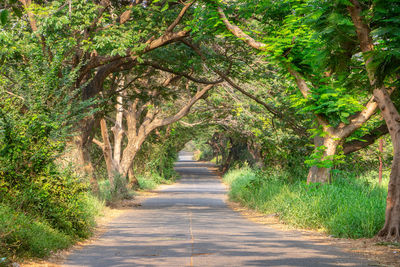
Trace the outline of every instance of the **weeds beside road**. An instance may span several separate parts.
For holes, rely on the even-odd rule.
[[[343,176],[336,177],[332,184],[316,184],[308,185],[304,182],[292,178],[286,177],[284,171],[272,170],[262,172],[253,170],[249,168],[243,168],[230,171],[223,178],[226,183],[230,185],[230,191],[229,195],[232,200],[264,213],[277,214],[283,222],[300,228],[321,230],[336,237],[357,238],[374,236],[384,224],[385,203],[387,192],[387,185],[378,185],[375,181],[368,177],[356,179],[347,179]]]

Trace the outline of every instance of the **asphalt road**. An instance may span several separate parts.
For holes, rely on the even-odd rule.
[[[345,253],[334,247],[318,243],[302,238],[301,233],[290,231],[279,231],[250,221],[225,205],[226,189],[217,176],[207,169],[208,164],[191,161],[191,154],[185,153],[180,155],[181,160],[175,165],[182,178],[178,183],[168,186],[163,186],[158,192],[157,196],[145,200],[140,207],[134,208],[110,223],[108,231],[96,241],[72,253],[65,262],[65,266],[188,266],[369,266],[373,264],[354,255]]]

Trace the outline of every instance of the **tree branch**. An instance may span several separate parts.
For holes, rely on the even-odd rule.
[[[212,89],[214,85],[208,85],[203,88],[203,89],[199,91],[190,99],[188,103],[181,108],[176,114],[166,118],[162,119],[155,119],[152,123],[152,127],[153,129],[167,125],[177,121],[189,113],[192,106],[210,90]]]
[[[104,148],[104,144],[100,141],[95,138],[94,139],[93,137],[92,142],[97,145],[103,150]]]
[[[111,4],[109,0],[102,0],[100,3],[101,8],[98,10],[96,18],[93,21],[89,26],[89,27],[85,29],[84,35],[84,39],[88,39],[90,35],[90,32],[93,31],[97,24],[100,19],[105,11],[109,6]]]
[[[188,1],[190,2],[186,4],[185,3],[183,8],[180,12],[177,17],[171,25],[167,28],[166,33],[171,32],[173,31],[175,27],[179,24],[186,12],[195,1],[196,0],[191,0],[193,1]]]
[[[25,98],[16,94],[13,93],[9,91],[5,91],[5,93],[20,99],[24,101],[25,101]]]
[[[375,112],[378,106],[378,104],[374,101],[374,97],[371,97],[371,98],[365,106],[365,108],[354,117],[350,119],[350,123],[341,127],[340,128],[341,124],[339,127],[338,131],[343,138],[347,137],[355,130],[362,126],[366,121],[370,119],[370,118]]]
[[[242,40],[250,46],[256,49],[263,51],[267,51],[266,44],[257,41],[245,33],[237,26],[230,23],[224,13],[221,7],[218,7],[217,9],[220,17],[227,28],[232,34]],[[287,64],[286,63],[286,67],[290,74],[295,78],[297,86],[306,99],[309,94],[310,90],[308,86],[300,74]],[[332,129],[328,127],[329,123],[323,116],[315,114],[319,123],[323,126],[325,130],[330,132]]]
[[[203,124],[204,123],[209,121],[201,121],[193,123],[189,123],[184,121],[179,121],[179,124],[180,122],[183,126],[188,127],[192,127]]]
[[[223,79],[215,80],[217,81],[212,81],[204,79],[192,77],[191,75],[185,73],[181,73],[168,68],[164,67],[152,62],[146,61],[142,64],[144,65],[147,65],[159,70],[160,70],[174,74],[178,76],[181,76],[187,78],[187,79],[197,83],[204,84],[215,84],[220,83],[224,80]]]
[[[377,128],[376,128],[369,133],[359,138],[364,141],[357,140],[346,142],[343,146],[343,153],[345,154],[349,154],[353,152],[357,151],[368,146],[372,144],[379,138],[384,135],[388,134],[388,129],[386,125],[387,124],[384,124]]]
[[[235,36],[242,40],[249,45],[254,48],[259,50],[266,51],[267,46],[263,43],[259,42],[255,40],[247,34],[242,31],[239,27],[230,23],[223,11],[221,7],[217,7],[218,12],[221,19],[229,31]]]
[[[31,0],[19,0],[22,4],[27,12],[28,18],[31,28],[33,32],[37,37],[41,45],[43,54],[44,56],[46,53],[46,49],[50,60],[51,62],[53,58],[53,56],[50,50],[46,45],[46,41],[43,35],[41,35],[36,31],[38,30],[36,20],[34,14],[30,11],[30,7],[32,3]]]

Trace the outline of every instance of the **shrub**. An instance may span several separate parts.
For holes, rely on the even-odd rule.
[[[47,221],[40,217],[35,217],[31,215],[20,212],[4,204],[0,204],[0,255],[11,258],[16,255],[20,257],[41,257],[48,256],[53,251],[68,247],[72,242],[72,238],[66,234],[52,227]]]
[[[105,201],[107,205],[109,205],[114,202],[124,199],[128,199],[132,198],[133,194],[132,192],[128,190],[127,186],[127,180],[120,175],[115,175],[114,180],[114,188],[111,188],[108,178],[105,179],[99,182],[99,187],[98,198],[103,201]]]
[[[7,191],[3,191],[1,196],[3,203],[7,203],[16,209],[34,215],[38,215],[44,218],[52,227],[61,231],[69,235],[81,238],[86,237],[91,234],[91,229],[94,225],[94,218],[99,209],[99,202],[88,193],[88,186],[80,181],[70,173],[65,172],[63,173],[45,173],[31,178],[31,182],[20,184],[16,187],[9,187]]]

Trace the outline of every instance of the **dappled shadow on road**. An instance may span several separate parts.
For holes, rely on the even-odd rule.
[[[109,225],[109,231],[105,234],[94,244],[74,253],[67,262],[69,266],[94,266],[98,267],[107,266],[368,266],[367,262],[343,253],[333,247],[320,243],[302,239],[300,233],[292,231],[284,232],[262,226],[245,219],[240,214],[228,209],[224,201],[226,189],[206,167],[207,164],[189,161],[177,163],[177,170],[182,174],[182,179],[175,185],[166,187],[159,191],[156,197],[146,199],[141,205]]]
[[[175,209],[173,218],[170,213],[160,212],[155,216],[153,211],[140,211],[135,214],[145,219],[135,222],[132,214],[122,222],[112,225],[109,232],[101,238],[104,242],[86,248],[82,255],[76,255],[73,260],[68,263],[72,266],[190,266],[190,257],[194,266],[338,266],[345,262],[345,266],[362,266],[363,264],[345,257],[330,247],[298,239],[301,235],[292,233],[284,234],[268,230],[261,230],[255,225],[240,218],[240,216],[222,209],[204,210],[198,210],[188,207]],[[192,219],[192,228],[194,235],[192,240],[190,232],[190,215]],[[210,221],[209,213],[214,214],[214,219]],[[97,259],[94,263],[88,259]]]

